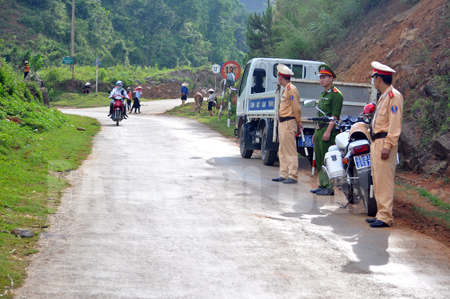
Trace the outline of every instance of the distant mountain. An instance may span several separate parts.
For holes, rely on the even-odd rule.
[[[261,13],[266,9],[267,5],[267,0],[240,0],[241,3],[244,4],[246,9],[247,13],[252,13],[256,12],[257,13]],[[272,0],[271,2],[271,6],[273,4],[274,0]]]

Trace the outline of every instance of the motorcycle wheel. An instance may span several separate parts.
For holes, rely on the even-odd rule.
[[[362,191],[362,196],[365,210],[368,216],[373,217],[375,217],[377,213],[377,204],[375,198],[371,198],[370,195],[370,190],[368,189],[360,189],[361,193]]]
[[[115,113],[116,121],[116,125],[119,126],[120,118],[121,118],[120,111],[117,110]]]

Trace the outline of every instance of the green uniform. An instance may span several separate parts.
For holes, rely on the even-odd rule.
[[[316,166],[318,170],[319,181],[321,188],[333,188],[329,183],[329,179],[326,173],[322,170],[322,166],[324,163],[324,158],[327,151],[330,146],[335,144],[335,138],[338,133],[333,129],[330,135],[330,139],[326,142],[322,140],[323,136],[326,131],[328,126],[315,130],[314,141],[314,147],[316,162]],[[328,91],[324,91],[321,95],[319,101],[319,107],[328,117],[335,116],[340,117],[341,112],[343,103],[343,97],[341,92],[333,85]],[[324,116],[321,113],[320,116]]]

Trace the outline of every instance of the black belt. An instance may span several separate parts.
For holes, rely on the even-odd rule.
[[[387,137],[388,133],[386,132],[380,132],[382,133],[378,133],[371,136],[372,141],[376,141],[374,140],[378,139]]]
[[[295,117],[279,117],[280,122],[289,121],[287,120],[295,119]]]

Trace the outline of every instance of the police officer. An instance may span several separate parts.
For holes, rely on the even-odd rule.
[[[378,62],[372,62],[373,72],[372,76],[375,88],[382,93],[377,102],[376,110],[371,125],[371,159],[374,193],[377,203],[378,210],[376,218],[365,220],[373,227],[390,227],[393,223],[393,208],[395,167],[397,158],[398,140],[401,132],[401,128],[403,108],[403,98],[400,92],[395,89],[392,85],[392,76],[396,71],[389,67]]]
[[[296,184],[298,181],[298,160],[296,138],[296,133],[304,128],[301,123],[301,110],[299,93],[297,88],[289,81],[293,73],[286,65],[280,64],[277,66],[278,74],[278,83],[285,88],[280,101],[278,119],[279,117],[278,135],[279,133],[279,150],[278,152],[280,164],[280,177],[272,179],[273,181],[282,182],[285,184]]]
[[[337,134],[334,121],[330,121],[329,123],[318,123],[314,136],[314,148],[319,179],[320,186],[316,189],[311,190],[312,193],[323,196],[334,195],[334,188],[330,185],[328,175],[321,169],[324,162],[325,155],[331,145],[335,144],[335,138]],[[332,68],[326,64],[321,64],[319,67],[319,72],[320,84],[325,90],[321,95],[319,101],[319,107],[327,116],[332,117],[336,120],[339,119],[343,103],[343,94],[334,86],[333,81],[336,75]],[[322,114],[317,116],[323,116]]]

